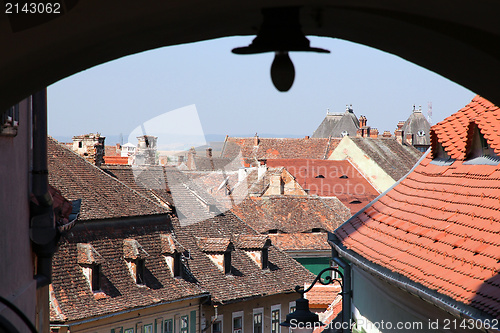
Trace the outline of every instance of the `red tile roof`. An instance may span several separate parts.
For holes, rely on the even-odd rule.
[[[466,132],[469,122],[475,121],[491,147],[500,153],[500,109],[477,95],[465,108],[432,127],[435,137],[455,160],[450,166],[431,164],[432,153],[428,155],[409,175],[377,201],[356,215],[336,230],[335,234],[346,248],[383,267],[387,268],[446,296],[496,317],[500,316],[500,191],[500,165],[463,165],[467,144]]]
[[[341,296],[341,288],[338,283],[327,285],[323,285],[318,283],[309,291],[304,296],[309,300],[309,304],[310,308],[327,308],[336,300],[337,296]],[[310,287],[306,283],[305,288]]]
[[[105,164],[120,165],[127,165],[128,163],[128,157],[116,156],[106,156],[105,154],[104,158]]]
[[[287,234],[283,233],[279,234],[268,234],[273,244],[279,248],[284,251],[293,251],[316,250],[324,250],[326,251],[331,249],[327,242],[327,233],[322,232],[320,233],[299,233]]]
[[[309,232],[315,228],[327,231],[333,231],[342,223],[346,220],[346,212],[347,208],[339,202],[338,205],[334,202],[339,200],[335,198],[324,198],[304,196],[303,197],[287,196],[271,196],[269,197],[250,197],[232,208],[232,212],[248,224],[259,233],[266,233],[270,230],[278,230],[286,233]]]
[[[499,108],[480,96],[476,96],[469,104],[441,122],[433,126],[433,134],[437,135],[437,139],[452,158],[459,159],[465,159],[466,148],[469,143],[468,140],[456,140],[456,136],[467,137],[470,124],[472,120],[477,124],[482,134],[497,154],[500,154],[500,115]]]
[[[347,160],[338,161],[330,160],[302,159],[273,159],[266,162],[269,167],[285,167],[296,179],[305,190],[309,190],[309,195],[328,196],[335,196],[354,213],[355,213],[374,199],[380,194],[356,168]]]
[[[233,158],[237,156],[240,152],[247,163],[252,162],[256,159],[297,158],[326,159],[337,146],[340,141],[338,138],[260,138],[256,137],[246,138],[236,138],[228,137],[225,142],[221,154],[222,157]]]

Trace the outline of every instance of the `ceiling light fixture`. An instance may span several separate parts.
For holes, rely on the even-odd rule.
[[[324,53],[330,53],[330,51],[325,49],[310,47],[310,41],[307,39],[302,31],[299,19],[300,7],[281,7],[277,8],[262,8],[263,22],[257,35],[249,46],[235,48],[231,51],[236,54],[255,54],[267,52],[275,52],[275,57],[271,67],[271,77],[274,85],[280,92],[285,92],[289,90],[293,84],[295,76],[295,71],[294,66],[288,54],[291,51],[300,51]]]

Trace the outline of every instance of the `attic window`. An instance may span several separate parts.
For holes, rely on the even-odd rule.
[[[434,152],[433,150],[433,160],[430,162],[433,164],[446,166],[447,165],[451,165],[454,161],[444,148],[441,143],[437,142],[436,147]]]
[[[271,245],[271,241],[268,236],[262,235],[234,235],[234,239],[236,247],[244,250],[248,257],[254,261],[260,268],[264,270],[269,268],[269,248]]]
[[[267,269],[268,267],[268,247],[264,247],[262,250],[261,264],[261,268],[263,269]]]
[[[77,262],[81,267],[84,275],[90,286],[90,289],[94,292],[100,291],[101,287],[100,281],[101,275],[101,265],[104,261],[101,255],[95,250],[91,244],[85,243],[77,243]]]
[[[216,238],[200,237],[196,237],[197,243],[198,246],[217,267],[219,269],[226,274],[231,274],[231,252],[235,249],[233,244],[229,238]]]
[[[272,229],[268,231],[268,234],[277,234],[278,233],[278,229]]]
[[[341,135],[342,137],[349,136],[349,133],[348,132],[344,130],[344,131],[341,132]]]
[[[338,178],[342,179],[346,179],[349,177],[347,175],[343,175]]]
[[[349,202],[351,204],[360,204],[361,202],[359,199],[355,199]]]
[[[321,175],[318,175],[314,178],[326,178],[324,176],[320,174]]]
[[[477,125],[475,125],[472,140],[470,147],[468,151],[466,160],[463,164],[489,165],[496,165],[500,162],[500,158],[494,151],[490,146],[488,142],[484,137]]]
[[[321,228],[313,228],[312,231],[313,233],[317,233],[321,232]]]
[[[145,285],[144,272],[145,274],[145,260],[143,259],[138,259],[136,262],[136,277],[135,279],[137,284],[140,285]]]
[[[173,277],[181,277],[182,267],[182,255],[181,251],[184,251],[184,248],[174,239],[173,235],[169,234],[168,235],[162,234],[160,237],[161,252],[164,256],[167,264],[170,270]]]
[[[224,253],[224,274],[226,274],[226,275],[231,273],[231,251],[229,251]]]
[[[123,244],[124,258],[127,262],[128,267],[131,275],[135,282],[139,285],[145,285],[144,275],[145,271],[145,260],[149,255],[137,241],[133,239],[125,239]]]
[[[421,137],[425,136],[425,132],[426,131],[420,130],[417,132],[417,136]]]
[[[101,276],[101,265],[97,264],[93,264],[89,265],[81,265],[82,269],[82,271],[86,279],[90,286],[90,288],[93,292],[97,292],[101,290],[100,278]]]

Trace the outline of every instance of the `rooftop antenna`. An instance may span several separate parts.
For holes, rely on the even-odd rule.
[[[427,117],[429,124],[432,125],[432,102],[428,102],[428,106]]]

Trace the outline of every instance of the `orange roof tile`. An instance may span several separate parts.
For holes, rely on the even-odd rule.
[[[364,209],[336,230],[336,234],[344,246],[369,260],[404,276],[444,295],[496,317],[500,316],[500,216],[500,165],[464,165],[467,145],[469,123],[476,123],[495,153],[500,154],[500,109],[477,95],[470,104],[433,127],[434,138],[433,147],[439,142],[455,161],[449,166],[431,164],[432,154],[428,155],[405,179],[369,207]]]
[[[330,160],[306,159],[270,159],[265,163],[271,167],[285,167],[295,178],[300,185],[312,195],[325,196],[335,196],[345,205],[350,209],[352,214],[355,213],[379,195],[379,193],[357,169],[347,160],[338,161]]]

